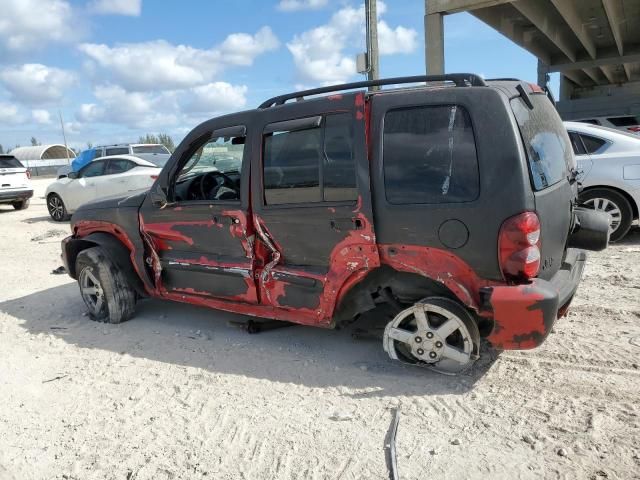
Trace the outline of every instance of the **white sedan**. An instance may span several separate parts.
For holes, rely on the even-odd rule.
[[[77,172],[72,172],[66,177],[60,178],[51,184],[46,191],[47,208],[52,219],[56,221],[65,221],[81,205],[90,201],[115,196],[122,196],[149,189],[162,169],[150,162],[131,155],[119,155],[95,159]]]
[[[609,213],[612,217],[611,230],[611,241],[618,241],[629,231],[633,221],[638,219],[640,203],[640,136],[609,128],[574,122],[564,122],[569,134],[580,172],[578,178],[583,188],[578,199],[586,206]]]

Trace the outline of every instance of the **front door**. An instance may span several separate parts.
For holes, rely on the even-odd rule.
[[[263,153],[252,157],[252,201],[257,242],[256,257],[265,256],[258,273],[261,304],[278,308],[282,318],[292,318],[298,323],[329,324],[337,304],[348,287],[379,264],[372,219],[368,161],[365,144],[365,119],[364,94],[360,92],[295,103],[284,108],[273,107],[263,111],[251,141],[253,151]]]
[[[83,204],[97,199],[96,180],[104,175],[107,162],[106,160],[97,160],[91,162],[82,168],[78,173],[77,179],[69,179],[63,199],[68,210],[74,211]]]
[[[245,127],[241,125],[224,126],[203,130],[188,145],[178,157],[175,164],[167,165],[168,202],[165,206],[154,205],[149,194],[141,210],[141,227],[159,259],[161,268],[158,288],[163,296],[179,300],[186,295],[210,299],[217,299],[248,303],[257,303],[256,289],[253,277],[253,233],[248,222],[249,164],[245,150]]]

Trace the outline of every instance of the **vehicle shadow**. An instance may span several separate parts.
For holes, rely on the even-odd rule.
[[[388,358],[379,340],[353,340],[351,327],[340,330],[329,330],[310,327],[294,326],[251,335],[228,322],[247,320],[242,316],[178,303],[147,299],[140,302],[135,316],[131,321],[118,325],[104,324],[90,321],[85,315],[85,309],[74,282],[0,303],[0,311],[21,320],[21,326],[32,335],[51,335],[82,348],[105,350],[156,361],[204,369],[213,372],[246,376],[280,382],[287,382],[320,388],[349,386],[350,396],[360,398],[413,395],[447,394],[462,394],[472,389],[477,381],[491,369],[497,354],[490,350],[483,352],[482,358],[466,372],[457,376],[447,376],[416,367],[403,365]]]
[[[28,218],[21,221],[28,224],[31,224],[43,222],[44,222],[56,225],[60,225],[69,224],[69,221],[58,222],[53,220],[49,215],[37,217]]]
[[[616,245],[635,245],[640,244],[640,225],[633,225],[627,234],[619,241],[614,244]]]

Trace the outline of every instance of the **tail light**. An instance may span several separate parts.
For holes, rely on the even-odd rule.
[[[156,180],[158,177],[158,175],[151,175],[151,177],[150,175],[151,179]]]
[[[540,268],[541,250],[540,252],[541,236],[540,223],[537,214],[533,212],[525,212],[507,219],[501,226],[498,245],[500,268],[506,280],[511,281],[525,281],[535,277],[538,273]]]
[[[640,133],[640,126],[636,126],[632,127],[628,127],[628,130],[634,133]]]
[[[28,169],[25,171],[27,179],[31,179],[31,174],[29,170]]]

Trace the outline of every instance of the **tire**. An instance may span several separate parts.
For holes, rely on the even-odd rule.
[[[117,324],[130,319],[135,312],[136,294],[134,289],[124,274],[109,257],[106,250],[101,247],[93,247],[79,252],[76,261],[76,271],[81,295],[88,309],[88,314],[92,320],[108,323]]]
[[[618,192],[607,188],[598,188],[589,190],[580,195],[579,199],[581,204],[586,207],[611,214],[614,219],[610,233],[610,241],[615,242],[623,238],[628,232],[631,226],[633,219],[633,211],[631,205],[625,196]]]
[[[55,193],[50,193],[47,198],[47,208],[49,213],[51,217],[54,221],[60,222],[68,220],[71,217],[69,216],[63,201],[59,195]]]
[[[30,204],[30,200],[28,199],[24,199],[26,200],[17,201],[12,203],[13,206],[15,210],[23,210],[28,208]]]

